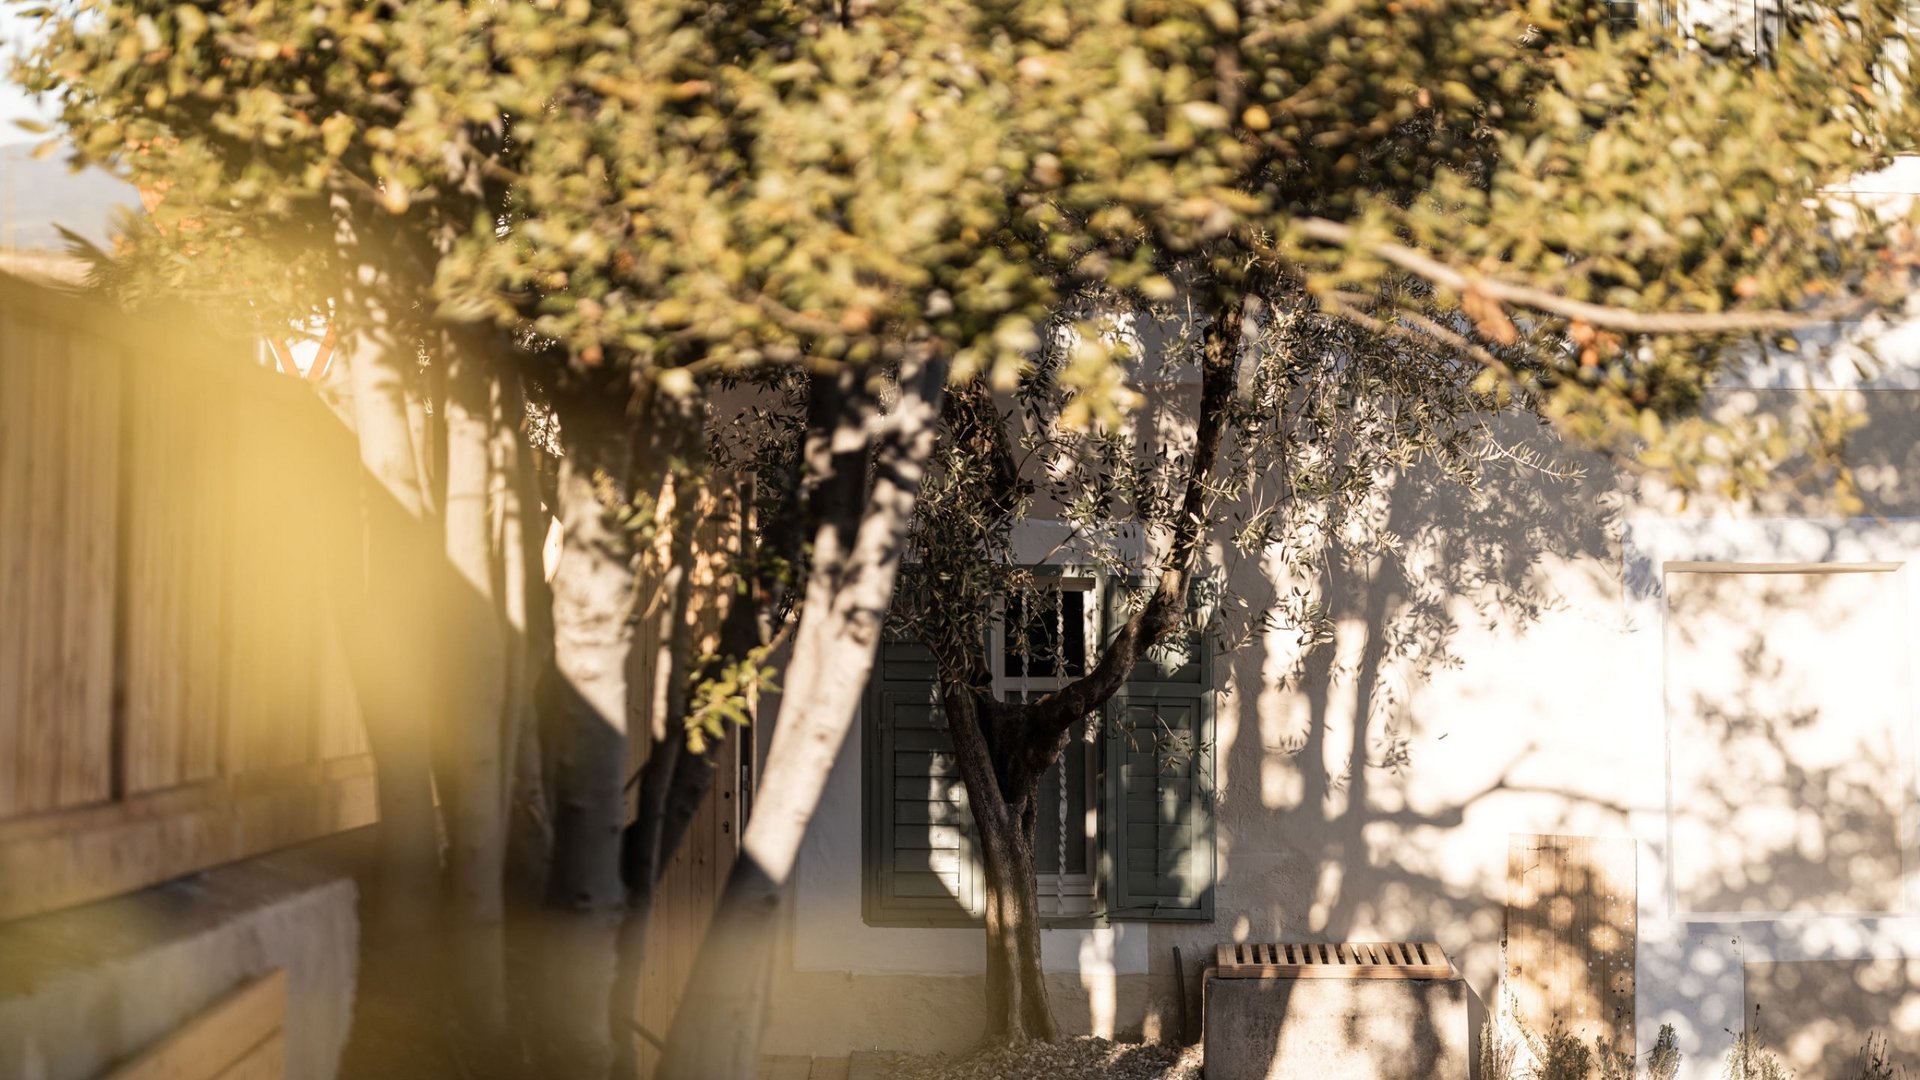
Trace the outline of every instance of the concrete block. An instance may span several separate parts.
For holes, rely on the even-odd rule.
[[[1467,1080],[1469,1073],[1469,1029],[1466,986],[1460,979],[1432,980],[1314,978],[1304,979],[1223,979],[1208,975],[1203,988],[1203,1036],[1206,1080]]]
[[[324,862],[291,851],[224,866],[114,899],[0,924],[0,1080],[90,1080],[160,1039],[252,978],[279,967],[289,975],[285,1030],[288,1080],[331,1080],[337,1073],[350,1022],[358,962],[357,890],[353,881]]]

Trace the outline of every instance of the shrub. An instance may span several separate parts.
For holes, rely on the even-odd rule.
[[[1888,1042],[1884,1034],[1876,1032],[1871,1034],[1856,1059],[1856,1066],[1849,1080],[1906,1080],[1909,1074],[1903,1065],[1894,1064],[1891,1059]]]
[[[1678,1073],[1682,1057],[1677,1047],[1676,1031],[1671,1024],[1662,1024],[1654,1044],[1649,1052],[1646,1071],[1648,1080],[1674,1080]]]

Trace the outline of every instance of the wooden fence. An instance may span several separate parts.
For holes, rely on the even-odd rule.
[[[657,885],[647,932],[635,1019],[642,1078],[655,1074],[661,1058],[655,1040],[665,1039],[696,962],[697,954],[737,854],[752,787],[753,731],[739,729],[716,748],[714,784],[692,820],[685,837]],[[729,560],[739,552],[747,522],[735,497],[723,497],[704,503],[692,545],[690,614],[696,628],[695,655],[717,652],[718,634],[733,570]],[[653,687],[661,645],[657,620],[641,618],[631,671],[635,688]],[[654,707],[645,689],[632,695],[630,776],[645,765]],[[653,584],[659,580],[669,539],[663,535],[652,558],[643,559],[641,595],[665,601]]]
[[[80,903],[373,821],[374,777],[332,605],[351,591],[359,551],[358,460],[347,433],[307,385],[253,365],[248,346],[156,317],[138,322],[66,296],[10,280],[0,280],[0,620],[0,920]]]
[[[78,904],[374,821],[374,770],[349,676],[340,605],[361,587],[362,522],[358,456],[347,432],[306,383],[252,364],[249,348],[182,327],[133,322],[69,297],[0,277],[0,620],[0,921]],[[736,852],[751,790],[752,738],[737,731],[718,749],[715,782],[657,890],[636,1023],[646,1035],[665,1036]],[[712,650],[743,519],[729,503],[708,507],[695,542],[694,609],[701,653]],[[637,687],[651,686],[658,640],[644,619],[632,672]],[[644,734],[652,725],[647,693],[636,694],[630,730]],[[631,768],[644,765],[644,739],[636,739]]]
[[[1540,1037],[1565,1031],[1586,1047],[1598,1042],[1630,1054],[1635,1046],[1635,964],[1637,936],[1637,880],[1635,840],[1516,833],[1510,837],[1504,979],[1523,1027]]]

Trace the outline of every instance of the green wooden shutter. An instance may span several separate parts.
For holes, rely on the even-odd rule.
[[[931,655],[917,644],[889,641],[883,644],[865,702],[863,767],[866,798],[864,849],[866,882],[863,905],[866,922],[876,925],[969,925],[977,920],[983,908],[977,842],[937,692]]]
[[[1196,634],[1186,641],[1164,645],[1138,663],[1133,678],[1109,705],[1104,735],[1105,829],[1103,867],[1109,919],[1211,921],[1214,910],[1215,825],[1214,821],[1213,688],[1207,635]]]

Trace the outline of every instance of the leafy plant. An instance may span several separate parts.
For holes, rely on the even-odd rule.
[[[1479,1051],[1479,1075],[1482,1080],[1515,1080],[1515,1066],[1519,1048],[1516,1041],[1509,1039],[1491,1015],[1483,1022]]]
[[[1671,1024],[1663,1024],[1658,1032],[1654,1045],[1648,1053],[1646,1072],[1648,1080],[1674,1080],[1678,1073],[1682,1057],[1678,1048],[1675,1030]]]
[[[1756,1021],[1746,1029],[1735,1034],[1735,1041],[1729,1052],[1723,1072],[1724,1080],[1792,1080],[1792,1074],[1764,1044],[1760,1038],[1757,1017]]]
[[[1599,1080],[1635,1080],[1636,1073],[1634,1056],[1631,1050],[1623,1051],[1617,1049],[1605,1038],[1595,1037],[1593,1055],[1598,1070]]]
[[[1576,1037],[1562,1027],[1558,1027],[1543,1038],[1521,1029],[1537,1062],[1531,1074],[1537,1080],[1588,1080],[1594,1065],[1592,1051]]]
[[[1854,1069],[1848,1080],[1906,1080],[1909,1074],[1904,1066],[1893,1062],[1886,1036],[1880,1032],[1872,1032],[1857,1056]]]

